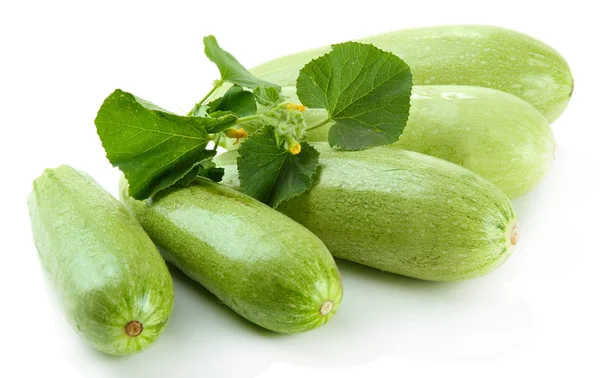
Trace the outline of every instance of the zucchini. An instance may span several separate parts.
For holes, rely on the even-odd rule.
[[[414,86],[411,98],[411,108],[406,128],[394,147],[418,152],[437,157],[460,165],[469,169],[487,179],[504,191],[511,198],[515,198],[532,190],[548,172],[554,160],[555,141],[547,121],[533,106],[515,96],[489,88],[466,86]],[[309,131],[308,139],[314,141],[327,141],[328,126]],[[293,88],[286,88],[285,93],[293,92]],[[315,113],[309,109],[306,113]]]
[[[424,280],[441,281],[459,280],[480,276],[497,268],[509,257],[518,241],[518,228],[515,214],[510,201],[502,191],[486,180],[466,169],[452,163],[419,153],[386,147],[378,147],[363,151],[347,152],[334,151],[326,143],[314,143],[320,154],[321,169],[310,191],[281,204],[277,209],[313,232],[324,242],[334,256],[390,272]],[[238,189],[236,165],[226,165],[225,184]],[[216,160],[219,165],[231,162],[237,151],[229,151]]]
[[[326,323],[338,309],[342,296],[342,284],[338,270],[331,255],[323,243],[308,230],[285,216],[254,199],[236,191],[200,178],[187,187],[166,189],[150,201],[138,201],[128,196],[127,183],[122,179],[121,198],[133,212],[146,231],[160,248],[164,258],[210,291],[240,315],[264,328],[281,333],[292,333],[309,330]]]
[[[410,66],[414,85],[468,85],[494,88],[520,97],[531,104],[551,122],[557,119],[569,102],[573,88],[573,79],[568,65],[564,58],[554,49],[542,42],[519,32],[494,26],[472,25],[456,25],[400,30],[360,39],[360,42],[370,43],[400,57]],[[257,66],[250,71],[259,78],[284,86],[295,86],[299,70],[310,61],[330,51],[328,46],[279,58]]]
[[[34,239],[42,265],[53,287],[58,291],[69,319],[89,344],[106,353],[114,355],[126,355],[139,352],[151,345],[159,336],[167,324],[172,310],[174,297],[172,280],[165,263],[151,240],[126,208],[86,174],[67,166],[61,166],[55,169],[48,169],[35,181],[28,202]]]

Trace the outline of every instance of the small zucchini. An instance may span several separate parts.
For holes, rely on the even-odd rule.
[[[458,280],[480,276],[497,268],[508,258],[518,241],[518,228],[515,214],[510,201],[502,191],[486,180],[466,169],[452,163],[419,153],[386,147],[379,147],[361,151],[347,152],[334,151],[326,143],[314,143],[320,154],[321,171],[310,190],[281,204],[277,209],[315,233],[327,246],[334,256],[390,272],[425,280],[440,281]],[[225,184],[235,188],[240,188],[235,165],[226,165]],[[230,151],[216,161],[220,164],[230,162],[237,152]]]
[[[123,178],[121,188],[122,200],[130,208],[149,235],[161,249],[164,258],[210,291],[240,315],[264,328],[281,333],[292,333],[310,330],[326,323],[338,309],[342,298],[342,284],[338,270],[331,255],[323,243],[312,233],[294,221],[254,199],[236,191],[200,178],[186,188],[169,188],[149,201],[138,201],[128,196],[127,183]]]
[[[400,30],[360,39],[359,42],[370,43],[401,58],[410,66],[414,85],[467,85],[494,88],[520,97],[531,104],[551,122],[557,119],[569,103],[573,88],[573,79],[567,62],[556,50],[544,43],[524,34],[511,30],[493,26],[477,25],[454,25]],[[330,51],[328,46],[278,58],[251,69],[252,73],[262,79],[284,86],[295,86],[299,70],[310,61]]]
[[[68,316],[78,331],[93,347],[111,355],[126,355],[139,352],[151,345],[159,336],[167,324],[172,310],[174,297],[172,280],[165,263],[154,244],[127,209],[86,174],[67,166],[61,166],[55,169],[48,169],[35,181],[28,202],[34,239],[42,265],[49,279],[60,295]]]

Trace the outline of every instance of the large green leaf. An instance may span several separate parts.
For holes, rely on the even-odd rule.
[[[204,151],[209,140],[207,129],[216,132],[233,126],[238,118],[234,115],[228,115],[218,118],[182,117],[168,112],[127,92],[117,90],[106,98],[95,120],[97,131],[111,164],[122,169],[130,185],[130,195],[137,199],[147,199],[159,191],[173,185],[183,178],[202,161],[208,157]]]
[[[355,150],[394,143],[401,134],[406,124],[409,112],[412,83],[412,76],[408,65],[395,55],[381,50],[372,45],[353,42],[347,42],[332,46],[331,52],[308,63],[300,72],[297,82],[297,94],[302,104],[311,108],[323,108],[327,110],[330,119],[334,124],[329,131],[328,140],[331,146],[336,146],[348,150]]]
[[[317,170],[319,153],[306,142],[301,143],[301,152],[293,156],[284,146],[278,146],[272,126],[266,126],[258,132],[252,135],[240,146],[237,161],[241,188],[243,192],[275,208],[283,201],[301,194],[310,188]]]

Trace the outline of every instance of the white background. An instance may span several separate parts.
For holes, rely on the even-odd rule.
[[[50,376],[71,377],[410,377],[599,376],[600,332],[600,242],[599,202],[600,192],[598,146],[599,120],[598,14],[584,4],[592,1],[471,1],[299,1],[195,1],[191,2],[56,1],[3,1],[0,10],[0,147],[2,174],[0,293],[0,377]],[[378,272],[354,264],[339,262],[345,285],[345,298],[339,312],[324,328],[288,337],[260,330],[239,317],[204,290],[175,274],[176,302],[170,325],[156,344],[141,355],[113,359],[91,349],[69,328],[45,283],[30,232],[26,201],[31,182],[44,168],[66,163],[85,170],[115,194],[117,173],[106,160],[92,122],[101,103],[116,87],[124,89],[173,111],[185,112],[205,93],[219,72],[203,55],[202,35],[215,34],[223,46],[249,67],[284,54],[400,28],[456,23],[491,24],[513,28],[537,37],[559,50],[570,63],[576,84],[572,103],[553,127],[558,144],[555,167],[536,191],[514,202],[521,221],[521,241],[515,253],[502,268],[483,278],[457,283],[429,283]]]

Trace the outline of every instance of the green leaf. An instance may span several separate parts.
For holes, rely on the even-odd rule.
[[[137,199],[145,199],[176,183],[192,170],[198,162],[206,158],[204,150],[210,139],[207,130],[220,130],[228,128],[235,124],[237,117],[233,115],[216,118],[182,117],[168,112],[127,92],[117,90],[106,98],[95,120],[98,134],[111,164],[121,169],[130,185],[130,195]]]
[[[201,167],[199,163],[196,165],[187,173],[179,180],[173,185],[175,185],[181,187],[185,187],[191,184],[199,175],[199,171]]]
[[[200,159],[188,173],[174,184],[183,187],[187,186],[190,184],[199,176],[201,171],[203,168],[203,163],[207,161],[212,161],[212,158],[216,155],[216,151],[212,150],[205,150],[201,155]]]
[[[301,69],[297,82],[297,94],[302,104],[311,108],[323,108],[327,110],[330,120],[334,121],[334,125],[330,128],[328,138],[329,144],[347,150],[358,150],[380,145],[390,144],[396,141],[402,133],[408,118],[412,85],[412,76],[408,65],[395,55],[381,50],[372,45],[353,42],[332,45],[331,52],[312,61]]]
[[[206,115],[212,118],[220,118],[226,116],[234,116],[238,117],[233,112],[229,111],[223,111],[219,110],[212,112],[209,114]]]
[[[252,115],[257,112],[257,107],[255,98],[252,92],[246,91],[241,86],[234,85],[221,97],[207,104],[209,114],[219,111],[230,111],[240,117]]]
[[[264,85],[270,87],[280,90],[280,86],[262,80],[255,77],[233,56],[219,46],[215,37],[211,35],[204,38],[205,54],[212,62],[216,64],[221,74],[221,80],[245,87],[253,89],[260,85]]]
[[[275,88],[261,85],[256,87],[253,92],[256,99],[260,105],[272,107],[282,102],[281,96],[279,91]]]
[[[206,105],[197,105],[192,110],[188,115],[188,116],[199,117],[207,117],[208,115],[208,109]]]
[[[317,170],[319,153],[306,142],[301,143],[301,152],[297,155],[293,155],[283,147],[277,147],[273,127],[267,126],[251,136],[240,146],[237,162],[241,187],[243,192],[275,208],[283,201],[301,194],[310,188]]]
[[[225,174],[224,168],[217,168],[215,163],[212,160],[216,154],[217,151],[213,150],[205,150],[202,156],[202,161],[198,162],[194,166],[183,178],[178,181],[175,185],[182,187],[189,186],[197,177],[203,177],[211,180],[215,182],[220,182]]]
[[[199,171],[199,176],[204,177],[211,180],[215,182],[219,182],[222,181],[223,175],[224,177],[225,172],[224,168],[212,167],[205,168],[203,164]]]
[[[199,165],[198,175],[209,179],[215,182],[220,182],[224,174],[224,168],[217,168],[215,162],[214,164],[213,159],[216,155],[217,151],[212,149],[210,152],[211,153],[209,158],[202,161]]]
[[[214,134],[219,133],[233,126],[237,122],[238,118],[236,115],[228,111],[218,111],[211,114],[210,117],[204,118],[204,121],[206,132],[210,134]]]

